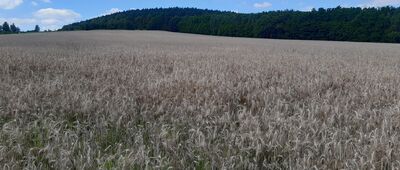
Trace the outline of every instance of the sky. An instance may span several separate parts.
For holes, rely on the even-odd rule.
[[[400,6],[400,0],[0,0],[0,23],[7,21],[10,23],[14,23],[24,31],[29,30],[33,30],[35,25],[39,25],[44,30],[50,29],[53,30],[58,29],[67,24],[121,11],[133,9],[137,9],[163,7],[192,7],[204,9],[212,9],[237,12],[242,13],[255,13],[259,12],[289,9],[305,11],[309,11],[313,8],[331,8],[339,6],[346,7],[363,7],[396,6]]]

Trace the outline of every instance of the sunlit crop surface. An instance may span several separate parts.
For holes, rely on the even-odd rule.
[[[400,45],[364,43],[277,40],[233,38],[159,32],[133,31],[92,31],[88,32],[66,32],[10,35],[0,36],[0,169],[145,169],[184,169],[188,168],[205,169],[218,168],[233,169],[343,169],[394,169],[400,166]]]

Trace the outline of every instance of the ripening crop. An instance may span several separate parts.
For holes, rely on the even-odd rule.
[[[149,31],[88,31],[9,35],[0,35],[0,169],[215,169],[400,169],[400,44],[387,44],[233,38]]]

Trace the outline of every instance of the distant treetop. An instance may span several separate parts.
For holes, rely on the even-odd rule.
[[[36,25],[34,31],[35,32],[40,32],[40,28],[39,25]]]

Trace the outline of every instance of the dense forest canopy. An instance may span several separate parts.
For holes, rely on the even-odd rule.
[[[134,10],[125,11],[80,22],[64,26],[61,30],[65,31],[74,30],[118,29],[135,30],[162,30],[169,31],[213,35],[247,37],[286,39],[325,40],[350,41],[375,42],[393,42],[400,43],[400,8],[392,7],[370,8],[347,8],[337,7],[335,8],[325,9],[321,8],[306,12],[289,10],[247,14],[223,11],[207,10],[191,8],[165,8]]]

